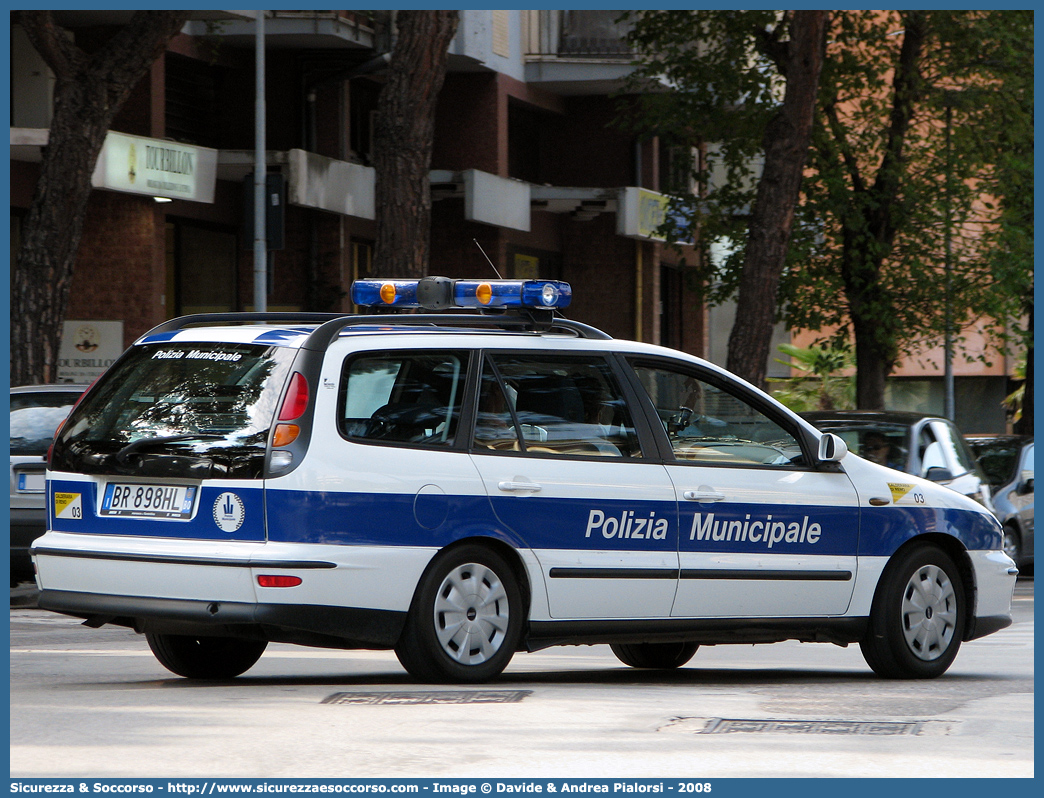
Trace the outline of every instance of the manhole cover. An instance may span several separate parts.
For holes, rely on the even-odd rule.
[[[936,736],[949,734],[955,723],[946,721],[863,721],[817,720],[745,719],[710,718],[676,718],[660,730],[686,732],[700,734],[748,734],[752,733],[891,736],[899,735],[918,736]]]
[[[381,692],[338,692],[327,697],[320,703],[327,704],[387,705],[515,703],[519,702],[533,692],[529,690],[486,690],[482,691],[403,691]]]

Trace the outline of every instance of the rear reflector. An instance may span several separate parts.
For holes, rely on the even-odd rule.
[[[296,576],[280,575],[260,575],[256,578],[260,587],[294,587],[302,584],[302,579]]]

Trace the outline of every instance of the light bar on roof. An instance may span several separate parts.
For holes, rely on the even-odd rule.
[[[443,277],[427,277],[415,280],[396,279],[388,280],[370,279],[354,281],[352,288],[352,301],[357,305],[370,307],[419,308],[434,310],[448,308],[524,308],[560,309],[567,307],[571,300],[571,287],[567,282],[550,280],[454,280]]]

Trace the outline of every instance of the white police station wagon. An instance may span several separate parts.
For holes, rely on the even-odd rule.
[[[311,314],[229,314],[190,316],[164,323],[139,339],[85,395],[55,439],[48,472],[48,532],[33,544],[42,607],[85,619],[89,628],[111,623],[141,631],[160,662],[175,674],[203,680],[234,677],[252,667],[270,641],[336,648],[393,649],[408,672],[422,681],[477,682],[497,676],[516,652],[566,644],[608,643],[625,664],[640,668],[675,668],[687,662],[700,645],[798,640],[860,645],[870,668],[884,677],[929,678],[945,673],[962,643],[1008,626],[1016,566],[1003,552],[1001,527],[986,509],[954,491],[862,460],[764,394],[704,360],[656,346],[612,339],[593,328],[556,317],[572,296],[566,282],[427,279],[356,282],[352,298],[359,305],[383,308],[477,308],[480,312],[342,316]]]

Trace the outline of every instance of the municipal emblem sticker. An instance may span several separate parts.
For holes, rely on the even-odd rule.
[[[223,532],[230,533],[240,530],[245,518],[245,510],[244,505],[240,497],[234,493],[224,492],[216,498],[213,509],[213,516],[216,524]]]

